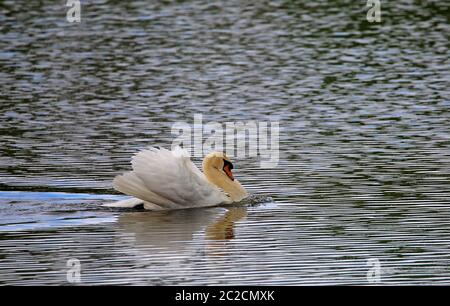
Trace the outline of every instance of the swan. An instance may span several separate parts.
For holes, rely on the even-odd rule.
[[[199,170],[191,160],[187,151],[178,146],[170,150],[150,147],[137,153],[132,159],[132,171],[116,176],[113,183],[115,189],[127,195],[133,196],[133,198],[103,205],[109,207],[122,207],[131,208],[142,204],[146,210],[167,210],[214,206],[238,202],[249,196],[245,189],[232,174],[233,165],[227,155],[221,152],[213,152],[206,155],[202,163],[203,173]]]

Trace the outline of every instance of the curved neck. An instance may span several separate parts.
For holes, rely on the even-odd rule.
[[[243,187],[236,179],[233,181],[224,173],[217,168],[207,162],[203,162],[203,171],[208,181],[217,186],[223,190],[230,195],[233,201],[239,201],[246,197],[247,193]]]

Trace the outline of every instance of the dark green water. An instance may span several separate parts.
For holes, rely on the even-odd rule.
[[[366,1],[231,1],[202,1],[82,1],[81,24],[67,23],[65,1],[1,1],[0,11],[0,284],[66,284],[67,259],[80,259],[82,284],[230,284],[367,284],[368,260],[377,259],[381,266],[380,277],[383,284],[450,284],[450,123],[449,4],[442,1],[381,1],[382,23],[369,23],[366,19]],[[260,169],[257,159],[235,159],[235,175],[250,192],[272,197],[274,201],[253,206],[221,207],[161,213],[102,208],[100,204],[123,198],[111,188],[114,176],[128,169],[131,155],[150,144],[169,147],[174,137],[170,129],[177,120],[192,123],[194,114],[202,114],[205,121],[280,121],[280,163],[275,169]]]

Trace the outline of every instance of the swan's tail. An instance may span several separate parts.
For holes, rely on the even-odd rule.
[[[144,201],[140,199],[136,198],[132,198],[130,199],[129,199],[118,201],[117,202],[104,204],[103,206],[107,207],[126,208],[133,208],[144,203]]]
[[[115,189],[125,194],[127,194],[139,199],[144,199],[146,200],[141,200],[140,204],[144,204],[145,209],[155,210],[159,210],[162,208],[177,208],[176,204],[169,200],[155,193],[148,189],[139,177],[133,172],[128,172],[121,175],[117,176],[114,180],[113,184]]]

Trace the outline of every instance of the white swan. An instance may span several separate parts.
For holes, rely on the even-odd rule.
[[[104,205],[108,207],[134,207],[143,203],[145,209],[154,210],[184,209],[185,208],[215,206],[221,204],[229,204],[243,199],[249,195],[244,188],[233,176],[232,172],[233,166],[229,159],[224,153],[218,152],[209,153],[204,159],[202,165],[204,173],[199,170],[190,159],[187,150],[177,147],[171,151],[164,149],[150,148],[137,153],[132,160],[133,171],[117,176],[114,180],[114,188],[123,193],[134,197],[134,198]]]

